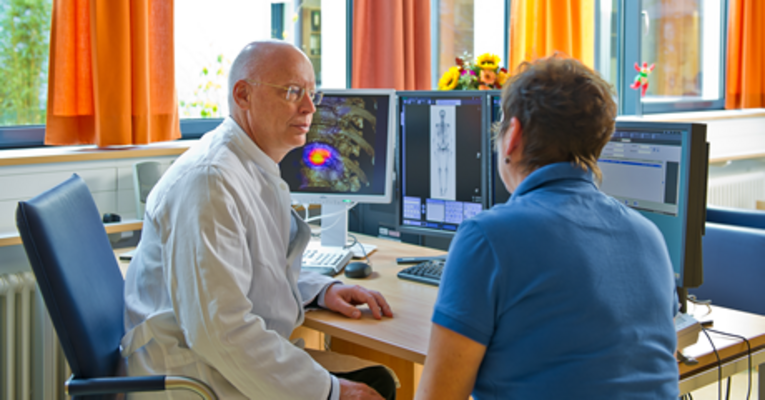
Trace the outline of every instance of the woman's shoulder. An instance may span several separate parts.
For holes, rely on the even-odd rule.
[[[537,204],[529,199],[512,199],[506,203],[498,204],[489,209],[482,212],[471,219],[485,230],[506,229],[513,226],[527,228],[531,225],[539,224],[541,220],[544,221],[546,215],[553,215],[546,208]]]

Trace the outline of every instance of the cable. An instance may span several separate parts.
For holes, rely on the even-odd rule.
[[[718,363],[718,400],[722,400],[721,379],[722,381],[722,369],[721,360],[718,352],[710,336],[709,337],[708,329],[701,327],[703,333],[704,333],[713,349],[715,355]]]
[[[751,373],[752,375],[752,362],[751,345],[748,339],[743,336],[729,333],[720,331],[713,329],[707,329],[708,331],[713,333],[731,337],[734,337],[742,340],[746,343],[748,351],[748,383],[747,400],[749,400],[751,394],[752,378]]]
[[[358,244],[362,251],[364,257],[368,265],[372,266],[372,264],[364,247],[363,244],[360,243],[355,235],[349,233],[348,236],[349,237],[353,239],[353,242],[349,245],[344,246],[344,248],[351,248],[357,244]]]
[[[709,315],[712,311],[711,307],[712,301],[710,300],[699,300],[696,296],[692,294],[688,294],[687,299],[690,302],[695,305],[703,305],[707,307],[707,311],[706,315]]]

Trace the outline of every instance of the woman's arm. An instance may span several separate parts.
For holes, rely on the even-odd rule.
[[[472,391],[478,370],[486,350],[486,346],[444,327],[434,323],[432,327],[431,334],[427,356],[423,372],[415,398],[419,400],[432,399],[467,399]]]

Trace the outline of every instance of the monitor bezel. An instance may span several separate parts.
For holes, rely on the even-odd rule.
[[[398,145],[396,150],[397,192],[396,222],[401,233],[450,238],[457,232],[451,231],[403,225],[403,191],[402,152],[401,111],[403,103],[400,99],[406,97],[433,97],[437,98],[464,97],[481,97],[481,150],[483,154],[481,162],[481,190],[483,194],[481,205],[483,211],[487,209],[489,199],[487,173],[487,160],[492,158],[485,156],[491,151],[489,126],[487,122],[486,108],[490,106],[488,91],[471,90],[447,91],[430,90],[426,91],[397,91],[399,102],[397,112],[397,135]]]
[[[290,187],[290,194],[293,204],[351,204],[355,203],[382,204],[390,203],[394,199],[393,189],[393,182],[397,134],[397,95],[395,90],[391,89],[321,89],[325,96],[387,96],[389,105],[388,116],[388,135],[386,156],[384,193],[379,195],[344,193],[316,193],[295,191]]]

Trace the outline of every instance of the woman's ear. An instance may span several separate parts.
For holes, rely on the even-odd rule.
[[[503,156],[507,157],[511,156],[522,143],[522,128],[520,122],[516,117],[512,117],[509,125],[508,130],[505,134],[502,141],[502,152]]]

